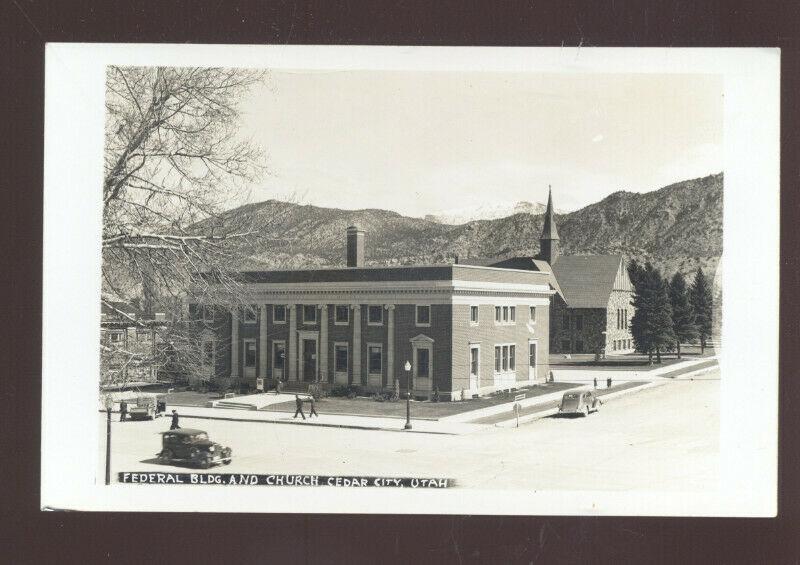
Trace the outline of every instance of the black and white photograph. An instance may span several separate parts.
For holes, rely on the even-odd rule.
[[[778,275],[778,50],[759,49],[427,48],[50,44],[46,50],[42,508],[68,510],[750,516],[776,515]]]

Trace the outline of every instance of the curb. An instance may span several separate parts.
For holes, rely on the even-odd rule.
[[[364,426],[353,424],[345,424],[323,423],[306,424],[303,422],[294,422],[278,420],[270,420],[238,418],[219,416],[212,416],[186,415],[180,415],[181,420],[186,419],[216,420],[223,421],[255,423],[268,424],[291,425],[307,425],[317,427],[321,427],[345,429],[352,429],[368,431],[376,431],[399,432],[439,435],[453,435],[451,436],[464,435],[454,432],[449,432],[425,430],[411,430],[388,428],[373,426]],[[106,410],[99,410],[99,413],[104,413]],[[118,411],[112,411],[112,413],[118,413]]]

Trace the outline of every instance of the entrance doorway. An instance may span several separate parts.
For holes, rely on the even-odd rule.
[[[537,356],[537,341],[529,341],[529,380],[536,380]]]
[[[285,358],[285,341],[273,341],[272,374],[273,379],[278,379],[283,380],[284,376]]]
[[[478,345],[474,345],[470,347],[470,391],[474,394],[478,393],[480,386],[480,349]]]
[[[302,380],[306,382],[312,382],[316,381],[317,371],[317,342],[313,339],[302,339]]]
[[[257,359],[256,344],[255,340],[244,340],[244,377],[247,379],[255,379],[256,375],[256,361]]]

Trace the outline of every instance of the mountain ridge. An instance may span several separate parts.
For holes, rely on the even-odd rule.
[[[366,231],[366,264],[380,265],[454,262],[456,257],[463,259],[491,257],[503,258],[515,255],[535,255],[538,251],[543,215],[522,212],[495,219],[477,219],[461,224],[447,224],[425,218],[408,217],[393,211],[376,208],[349,210],[292,203],[273,199],[229,210],[226,215],[253,214],[256,225],[263,224],[267,241],[280,242],[279,250],[265,244],[252,250],[253,268],[272,268],[331,267],[344,265],[345,249],[344,230],[354,223]],[[677,182],[647,193],[617,191],[592,204],[568,213],[557,213],[556,218],[563,254],[619,254],[642,261],[651,261],[668,275],[678,271],[691,275],[699,266],[713,274],[722,252],[722,224],[723,172],[712,175]]]

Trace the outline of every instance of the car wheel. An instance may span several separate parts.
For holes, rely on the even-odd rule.
[[[173,455],[171,451],[169,450],[163,450],[159,455],[158,457],[160,462],[165,463],[169,463],[173,459]]]
[[[584,411],[584,417],[588,417],[590,412],[589,407],[587,406],[585,406]]]
[[[226,465],[228,465],[232,462],[230,461],[232,460],[228,459],[223,462],[225,466]]]
[[[199,464],[202,469],[207,469],[211,467],[212,463],[211,458],[208,456],[203,456]]]

